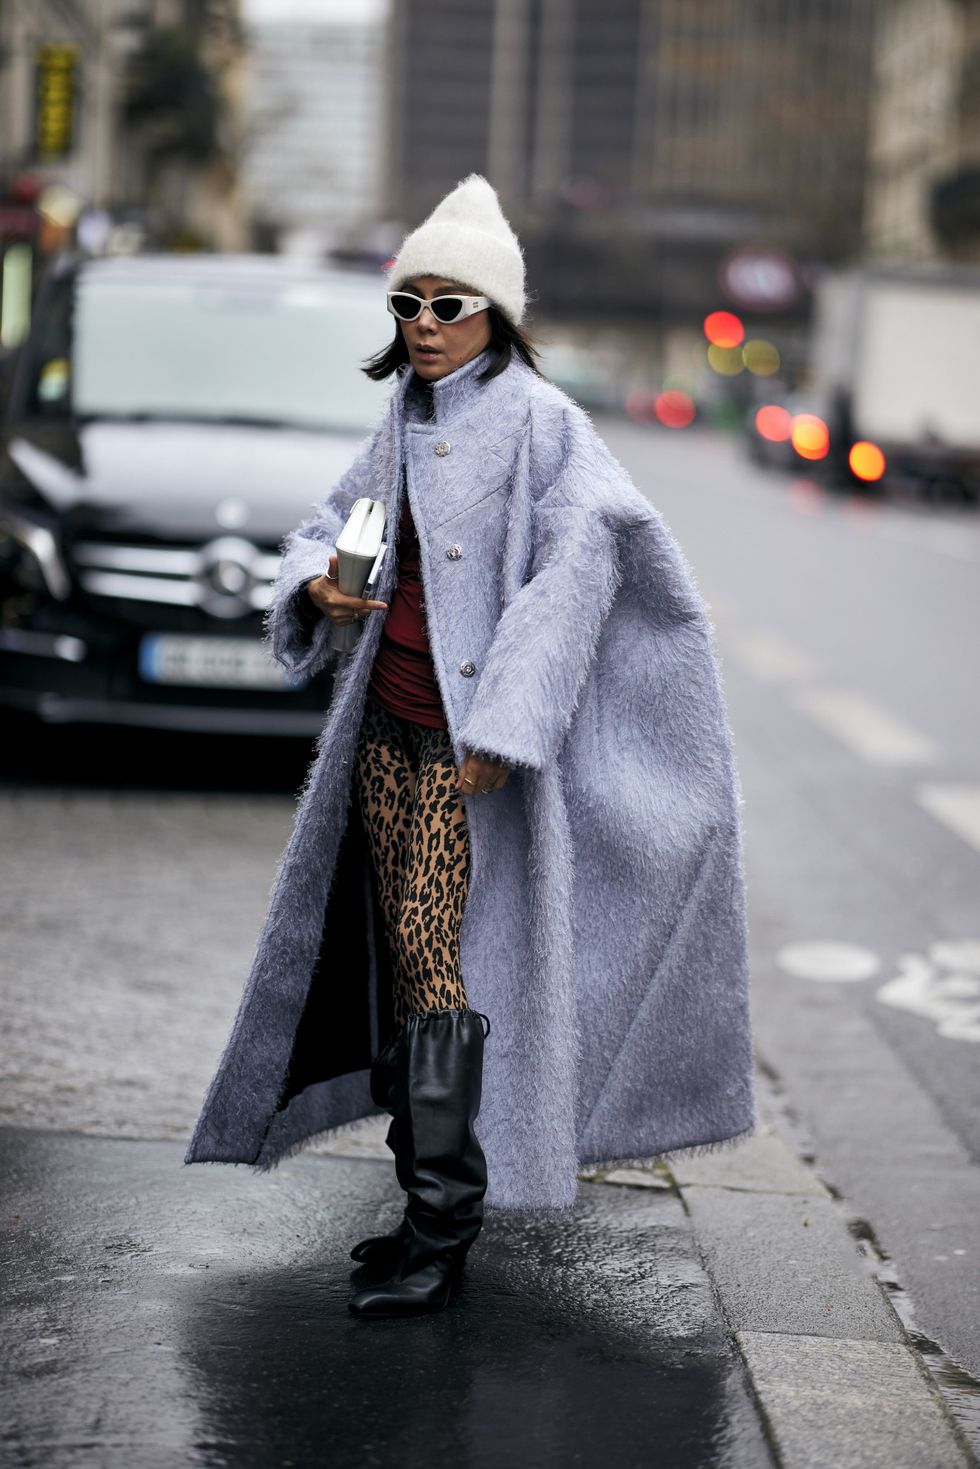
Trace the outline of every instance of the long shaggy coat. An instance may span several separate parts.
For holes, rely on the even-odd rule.
[[[386,1029],[391,979],[376,887],[351,779],[368,680],[385,613],[369,614],[353,654],[329,653],[330,620],[310,613],[304,583],[321,572],[356,497],[383,498],[393,528],[407,492],[419,539],[429,641],[457,763],[468,750],[499,756],[514,768],[500,791],[464,797],[471,844],[470,884],[460,935],[461,970],[470,1005],[491,1016],[478,1130],[489,1163],[488,1207],[549,1208],[571,1205],[581,1166],[714,1148],[753,1130],[755,1124],[739,786],[712,629],[688,564],[664,521],[599,438],[584,410],[515,357],[500,375],[481,383],[486,351],[433,384],[434,419],[412,413],[412,369],[403,368],[381,422],[312,517],[288,535],[266,629],[276,659],[298,676],[336,660],[333,691],[234,1024],[188,1147],[185,1162],[220,1161],[270,1168],[315,1135],[374,1113],[367,1070]],[[392,544],[375,595],[388,601],[397,568]]]

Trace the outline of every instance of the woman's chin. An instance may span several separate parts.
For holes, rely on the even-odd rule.
[[[434,380],[446,374],[449,369],[442,356],[428,358],[413,352],[412,360],[415,371],[421,376],[429,380]]]

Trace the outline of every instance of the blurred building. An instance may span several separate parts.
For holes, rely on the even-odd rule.
[[[875,38],[865,234],[868,254],[882,260],[928,261],[943,258],[980,262],[980,0],[891,0],[880,9]]]
[[[173,246],[227,250],[244,249],[249,237],[240,174],[246,99],[246,51],[237,0],[123,0],[136,38],[123,81],[120,118],[122,136],[120,190],[125,201],[145,203]]]
[[[385,4],[379,0],[352,16],[325,5],[322,16],[312,20],[264,19],[249,23],[249,112],[243,174],[249,212],[258,238],[271,244],[305,243],[315,254],[349,231],[370,228],[381,211]]]
[[[24,191],[26,175],[38,186],[55,185],[74,194],[82,207],[144,218],[148,228],[165,241],[232,248],[243,241],[243,220],[237,182],[237,133],[242,104],[242,45],[238,20],[238,0],[4,0],[0,7],[0,191]]]
[[[6,0],[0,8],[0,167],[6,183],[14,173],[30,170],[62,182],[98,206],[112,202],[119,138],[117,119],[118,96],[128,47],[125,0],[81,0],[69,6],[56,0]]]
[[[846,260],[860,248],[873,0],[579,0],[402,0],[393,10],[389,39],[387,208],[407,224],[415,223],[465,172],[486,171],[523,238],[542,311],[563,313],[645,313],[668,323],[719,299],[719,273],[728,254],[740,245],[783,254],[793,262],[818,265]],[[782,304],[791,313],[800,309],[802,292]]]

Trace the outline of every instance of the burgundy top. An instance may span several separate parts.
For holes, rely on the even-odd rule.
[[[432,661],[426,629],[418,538],[406,493],[403,497],[398,540],[398,566],[397,583],[390,599],[368,685],[368,692],[395,714],[419,724],[441,729],[448,728]]]

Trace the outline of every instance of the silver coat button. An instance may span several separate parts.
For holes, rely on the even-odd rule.
[[[476,672],[475,664],[469,660],[465,660],[460,665],[460,671],[463,676],[470,677]]]
[[[449,442],[444,439],[440,439],[434,446],[434,451],[438,456],[443,457],[449,454],[451,446]]]
[[[455,560],[460,559],[462,553],[462,549],[460,545],[455,543],[447,548],[446,554],[449,559]]]

